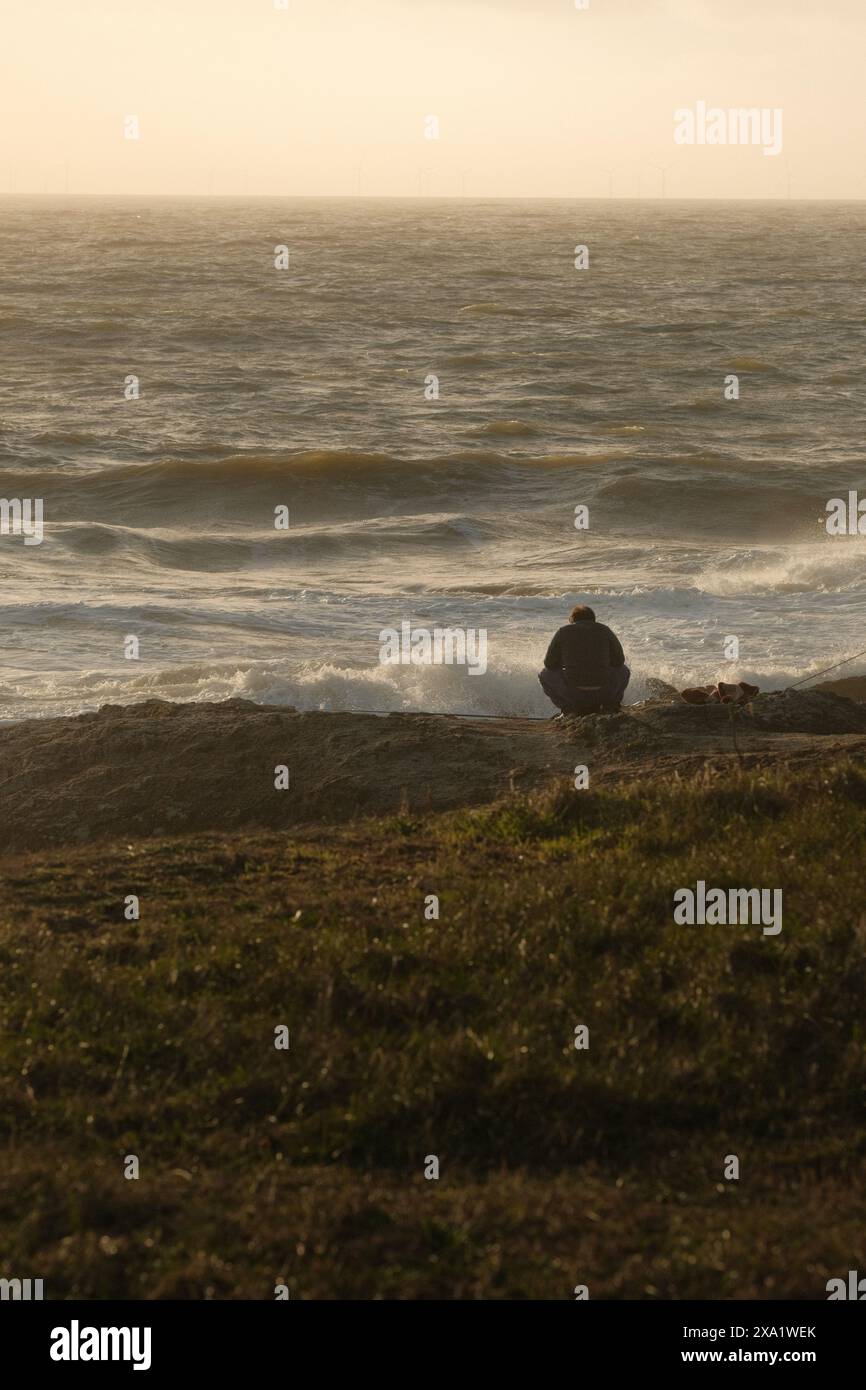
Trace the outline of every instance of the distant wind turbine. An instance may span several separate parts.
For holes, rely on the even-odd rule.
[[[653,164],[649,166],[657,170],[661,175],[661,197],[663,200],[666,196],[666,176],[667,170],[672,166],[660,166]]]

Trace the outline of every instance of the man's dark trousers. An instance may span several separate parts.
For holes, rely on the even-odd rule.
[[[591,689],[576,689],[574,684],[562,669],[543,669],[539,674],[539,680],[544,690],[555,706],[565,713],[588,713],[603,707],[619,705],[627,687],[630,677],[630,671],[627,665],[611,668],[605,686]]]

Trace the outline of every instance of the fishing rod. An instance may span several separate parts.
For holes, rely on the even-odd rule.
[[[395,714],[434,717],[457,717],[474,720],[478,719],[519,720],[527,722],[551,722],[555,716],[500,715],[493,714],[471,713],[461,714],[457,712],[447,711],[388,710],[387,711],[366,709],[355,711],[332,711],[335,712],[358,713],[376,715],[388,715]]]
[[[857,653],[816,673],[812,673],[803,679],[788,686],[786,689],[794,689],[810,680],[815,679],[820,676],[847,664],[866,654],[866,648],[862,651]]]

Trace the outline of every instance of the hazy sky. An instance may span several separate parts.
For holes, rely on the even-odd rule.
[[[668,196],[744,197],[841,197],[866,197],[866,0],[591,0],[584,11],[571,0],[287,0],[283,10],[276,0],[0,0],[0,192],[287,194],[542,196],[658,196],[664,174]],[[783,150],[776,158],[753,146],[674,144],[674,111],[701,102],[711,107],[782,108]],[[141,123],[138,141],[123,136],[128,115]],[[425,139],[425,121],[437,116],[439,139]]]

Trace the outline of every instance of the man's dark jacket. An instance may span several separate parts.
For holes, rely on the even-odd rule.
[[[620,642],[608,627],[595,621],[581,620],[561,627],[554,635],[544,660],[545,668],[552,670],[564,670],[571,683],[584,687],[601,687],[606,684],[611,668],[623,667],[625,659]]]

